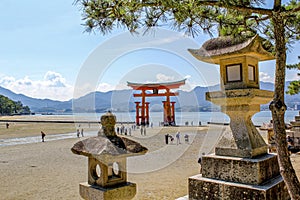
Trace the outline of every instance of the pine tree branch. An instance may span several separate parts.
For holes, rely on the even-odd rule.
[[[273,10],[271,9],[260,8],[245,6],[246,5],[241,5],[227,4],[217,1],[218,0],[206,1],[201,1],[201,0],[197,2],[198,4],[196,5],[200,6],[203,5],[212,6],[216,6],[225,8],[229,9],[236,10],[243,12],[248,12],[265,15],[268,15],[269,17],[273,15]]]
[[[292,9],[288,10],[282,12],[284,16],[294,15],[295,13],[300,11],[300,4],[299,6]]]

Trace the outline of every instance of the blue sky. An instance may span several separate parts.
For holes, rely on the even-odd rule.
[[[16,0],[1,0],[0,5],[0,21],[1,25],[0,32],[0,86],[7,88],[17,93],[21,93],[36,98],[47,98],[61,100],[68,100],[75,96],[79,96],[88,92],[96,90],[105,91],[126,88],[126,81],[141,82],[170,81],[187,78],[187,85],[184,89],[188,90],[198,85],[204,86],[219,83],[218,67],[202,63],[191,57],[185,49],[190,48],[198,48],[209,38],[206,34],[193,38],[184,38],[180,33],[165,31],[143,37],[139,36],[134,37],[119,30],[107,35],[85,33],[82,24],[79,8],[73,5],[73,0],[58,0],[46,1],[28,0],[24,1]],[[260,64],[260,80],[273,82],[274,77],[274,61]],[[288,62],[296,61],[299,46],[297,43],[292,53],[288,53]],[[296,79],[296,71],[287,71],[287,80]],[[113,60],[105,61],[111,52]],[[93,68],[86,67],[88,63],[92,63]],[[172,38],[177,39],[174,46]],[[133,43],[137,46],[131,47]]]

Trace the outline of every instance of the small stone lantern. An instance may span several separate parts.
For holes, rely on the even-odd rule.
[[[126,161],[127,157],[145,154],[147,149],[136,142],[124,137],[118,137],[115,132],[114,129],[116,118],[110,111],[101,117],[102,130],[99,133],[98,137],[93,137],[77,142],[71,149],[73,153],[86,156],[88,157],[88,183],[80,183],[80,196],[86,200],[105,200],[132,199],[136,193],[136,184],[127,182]]]
[[[251,117],[256,113],[260,111],[260,105],[268,103],[273,98],[273,91],[259,90],[258,62],[268,60],[274,59],[273,55],[264,48],[261,43],[262,38],[256,36],[247,39],[227,37],[219,37],[205,42],[201,48],[197,50],[189,50],[195,57],[202,61],[220,65],[221,85],[221,91],[210,92],[206,93],[206,99],[215,104],[220,105],[221,111],[227,114],[230,118],[230,130],[227,128],[224,132],[215,149],[215,154],[206,155],[202,157],[201,168],[202,173],[189,178],[189,199],[207,199],[211,200],[236,199],[258,199],[271,200],[275,199],[282,200],[288,199],[289,196],[283,180],[280,174],[276,155],[272,154],[268,154],[267,145],[264,140],[251,121]]]

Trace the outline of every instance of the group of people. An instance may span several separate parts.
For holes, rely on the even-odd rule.
[[[165,137],[165,143],[168,144],[169,142],[169,138],[171,142],[172,145],[174,141],[174,137],[172,135],[168,134],[166,134]],[[178,145],[181,144],[181,139],[180,141],[181,135],[182,134],[178,131],[175,135],[176,140],[176,144]],[[184,135],[185,143],[189,143],[189,135],[187,134]]]
[[[132,125],[132,127],[125,127],[122,123],[121,127],[117,127],[116,130],[117,134],[119,134],[123,135],[124,132],[124,135],[128,135],[131,136],[131,133],[132,129],[135,129],[135,125]]]
[[[116,133],[121,135],[125,134],[123,135],[127,135],[131,136],[132,132],[132,129],[134,132],[137,128],[137,126],[135,125],[130,126],[132,127],[127,127],[122,124],[121,127],[116,127]],[[139,127],[141,135],[144,135],[145,137],[146,133],[146,126],[141,126]]]
[[[77,134],[77,139],[78,137],[79,139],[80,135],[82,136],[80,137],[84,137],[83,129],[82,127],[80,131],[79,127],[76,132]],[[42,130],[41,133],[42,142],[45,142],[45,137],[46,135]]]
[[[82,127],[80,131],[78,127],[77,132],[77,137],[79,138],[81,134],[82,138],[83,136],[84,138],[83,129]]]

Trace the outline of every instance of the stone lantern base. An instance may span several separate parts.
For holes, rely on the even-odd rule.
[[[136,185],[137,184],[128,182],[117,186],[105,188],[99,186],[95,186],[91,185],[86,182],[84,183],[80,183],[79,188],[79,192],[81,197],[86,200],[121,200],[119,199],[125,200],[129,200],[133,198],[136,194]]]
[[[266,154],[255,158],[241,158],[225,156],[209,155],[202,157],[202,173],[189,178],[189,199],[225,200],[238,199],[248,199],[271,200],[275,199],[280,200],[286,200],[290,198],[284,182],[279,172],[279,168],[276,154]]]

